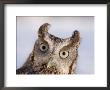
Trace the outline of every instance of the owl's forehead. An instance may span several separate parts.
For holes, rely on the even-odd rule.
[[[47,34],[44,39],[44,40],[48,42],[49,45],[52,49],[54,46],[55,50],[58,50],[64,47],[65,46],[67,46],[70,42],[70,38],[62,39],[64,38],[57,37],[51,34],[47,33]]]
[[[49,39],[56,44],[66,43],[65,42],[67,41],[65,39],[57,37],[51,34],[48,34]]]

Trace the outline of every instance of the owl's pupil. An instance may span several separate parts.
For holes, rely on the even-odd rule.
[[[42,46],[42,49],[46,49],[46,47],[44,46]]]
[[[64,55],[65,55],[65,52],[61,53]]]

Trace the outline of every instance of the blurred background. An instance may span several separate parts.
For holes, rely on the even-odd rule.
[[[44,17],[46,16],[41,17],[35,16],[36,17],[26,16],[19,16],[15,17],[17,18],[17,52],[16,68],[20,68],[25,62],[32,50],[36,39],[38,38],[37,35],[38,30],[41,25],[45,23],[47,23],[51,24],[51,28],[49,29],[49,33],[50,33],[58,37],[62,38],[66,38],[71,36],[74,30],[78,30],[80,33],[81,38],[81,42],[80,46],[78,50],[79,51],[79,55],[77,64],[76,73],[79,74],[94,74],[94,17],[92,16],[54,16],[56,17],[52,16]]]

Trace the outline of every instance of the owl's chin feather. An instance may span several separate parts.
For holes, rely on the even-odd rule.
[[[55,75],[64,74],[71,74],[69,73],[61,72],[54,66],[50,66],[52,67],[47,68],[47,64],[46,63],[44,64],[40,65],[42,66],[38,66],[31,68],[33,67],[28,68],[30,67],[23,67],[21,68],[16,70],[16,73],[19,74],[57,74]]]

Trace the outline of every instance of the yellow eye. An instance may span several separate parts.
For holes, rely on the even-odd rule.
[[[48,49],[48,45],[45,44],[41,44],[40,46],[40,50],[44,52],[46,52]]]
[[[61,58],[67,58],[69,54],[69,52],[67,51],[61,51],[59,54]]]

